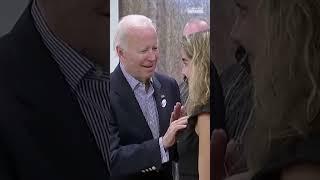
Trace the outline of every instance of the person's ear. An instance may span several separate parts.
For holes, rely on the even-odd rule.
[[[124,57],[124,51],[121,47],[117,46],[116,49],[117,54],[120,59],[123,59]]]

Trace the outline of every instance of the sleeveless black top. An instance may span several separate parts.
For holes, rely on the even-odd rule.
[[[197,180],[199,179],[198,168],[199,138],[196,132],[195,133],[195,128],[197,123],[198,115],[202,113],[210,113],[210,104],[197,108],[196,109],[189,118],[188,120],[188,124],[186,128],[178,134],[177,141],[177,146],[179,159],[178,164],[179,162],[179,175],[180,179],[178,180]]]

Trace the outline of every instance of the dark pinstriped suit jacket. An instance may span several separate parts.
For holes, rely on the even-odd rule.
[[[110,93],[111,107],[113,114],[113,119],[110,124],[112,136],[111,142],[112,166],[113,179],[120,180],[171,180],[172,176],[171,169],[172,169],[171,162],[161,164],[160,148],[159,147],[158,139],[153,139],[151,131],[149,127],[132,90],[129,84],[125,78],[121,70],[119,65],[111,75],[111,89]],[[175,80],[166,76],[155,73],[153,80],[154,95],[157,106],[159,116],[160,136],[163,136],[168,129],[171,113],[176,102],[180,102],[180,95],[178,86]],[[165,107],[161,107],[161,102],[164,96],[167,102]],[[170,154],[170,158],[174,158],[174,147]]]
[[[57,65],[51,57],[34,26],[29,6],[11,32],[0,39],[0,151],[0,180],[61,180],[68,179],[86,180],[90,179],[99,180],[109,180],[109,173],[102,158],[99,150],[83,116],[78,103]]]

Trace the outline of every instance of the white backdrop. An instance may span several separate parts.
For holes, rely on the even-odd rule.
[[[119,20],[119,13],[118,0],[111,0],[110,3],[110,73],[113,72],[113,71],[118,64],[119,61],[115,51],[113,48],[113,42],[117,25]]]

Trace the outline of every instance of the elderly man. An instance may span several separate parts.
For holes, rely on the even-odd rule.
[[[186,127],[187,120],[183,119],[174,121],[174,117],[170,119],[171,113],[174,109],[175,104],[180,101],[180,95],[178,86],[175,80],[166,76],[155,72],[159,54],[158,47],[158,41],[156,29],[150,19],[141,15],[129,15],[124,17],[119,23],[115,40],[115,46],[120,62],[116,69],[111,75],[111,107],[114,117],[110,123],[112,136],[111,142],[112,160],[112,179],[123,180],[166,180],[172,179],[172,167],[171,159],[174,158],[174,153],[175,136],[177,131]]]
[[[109,9],[107,1],[101,0],[79,0],[75,1],[53,0],[36,0],[31,2],[11,32],[0,39],[0,118],[0,180],[46,180],[69,179],[86,180],[90,179],[101,180],[109,179],[109,132],[108,122],[110,118],[108,63],[106,50],[108,45],[108,35]]]

